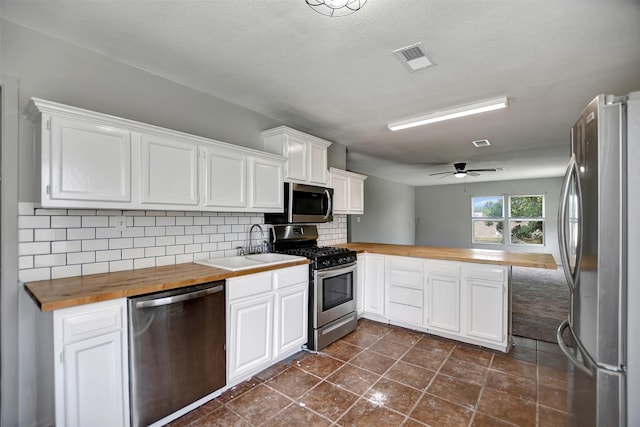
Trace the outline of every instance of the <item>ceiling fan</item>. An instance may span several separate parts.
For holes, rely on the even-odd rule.
[[[449,175],[452,175],[457,178],[464,178],[467,174],[473,176],[479,176],[480,174],[476,172],[494,172],[498,170],[494,168],[484,169],[466,169],[466,163],[460,162],[458,163],[454,163],[455,172],[448,172],[432,173],[428,176],[440,175],[444,175],[441,177],[443,178]]]

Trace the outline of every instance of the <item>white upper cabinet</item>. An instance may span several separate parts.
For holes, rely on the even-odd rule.
[[[198,154],[199,146],[193,143],[143,134],[140,138],[140,199],[143,204],[169,204],[194,206],[198,204]]]
[[[246,180],[247,172],[247,156],[242,153],[229,150],[213,148],[205,148],[205,169],[204,177],[205,197],[204,206],[208,208],[220,206],[238,208],[247,208],[247,184]]]
[[[41,157],[41,172],[40,193],[42,206],[70,208],[204,210],[216,211],[283,212],[284,157],[129,120],[33,98],[27,110],[36,124],[36,151]],[[301,141],[299,154],[294,147],[292,152],[308,160],[308,142]],[[308,172],[308,164],[304,163],[303,174]]]
[[[262,132],[265,151],[286,157],[285,172],[284,177],[286,181],[303,183],[322,186],[327,186],[329,179],[327,168],[327,149],[332,143],[287,127],[283,126]]]
[[[283,170],[283,166],[281,161],[274,161],[270,159],[251,156],[249,158],[249,173],[250,181],[249,185],[250,195],[250,207],[258,210],[262,209],[267,210],[277,210],[282,209],[284,201]]]
[[[131,135],[129,131],[77,118],[52,117],[48,116],[40,123],[42,134],[42,173],[43,207],[62,203],[68,206],[83,206],[83,201],[90,201],[99,207],[107,203],[127,203],[131,201]]]
[[[330,168],[330,187],[334,189],[333,206],[334,213],[339,214],[364,214],[364,182],[368,176],[355,173],[334,168]]]

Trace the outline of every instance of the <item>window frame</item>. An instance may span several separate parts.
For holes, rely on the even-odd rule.
[[[494,196],[471,196],[471,240],[472,244],[493,245],[505,245],[506,237],[505,239],[504,226],[506,224],[505,209],[505,195],[498,195]],[[503,224],[502,240],[498,242],[477,241],[476,239],[474,226],[476,222],[480,221],[492,221],[497,222],[501,221]],[[502,199],[502,217],[474,217],[474,199],[477,198],[498,198]]]
[[[525,247],[545,247],[547,242],[546,229],[546,194],[541,193],[535,194],[509,194],[481,196],[471,196],[471,243],[481,245],[495,245]],[[512,223],[521,222],[527,221],[540,221],[542,224],[542,243],[519,243],[513,242],[512,229]],[[512,203],[512,198],[518,198],[520,197],[540,197],[542,200],[542,211],[540,217],[512,217],[511,207]],[[478,221],[503,221],[502,242],[491,242],[476,240],[474,225]],[[502,217],[478,217],[474,216],[474,199],[479,199],[482,198],[501,198],[503,207],[502,213]]]

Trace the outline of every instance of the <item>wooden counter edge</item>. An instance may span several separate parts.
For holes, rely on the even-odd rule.
[[[421,246],[369,243],[358,242],[354,243],[339,244],[338,247],[344,247],[354,250],[358,253],[367,253],[383,255],[400,256],[419,258],[455,261],[484,264],[502,265],[534,268],[551,269],[556,270],[558,266],[552,254],[544,253],[535,253],[513,252],[491,249],[459,248],[452,248]],[[475,258],[464,253],[469,251],[479,252]],[[488,256],[482,257],[482,253],[494,255],[494,256],[503,255],[500,259]],[[429,255],[425,256],[417,254],[420,251],[430,251]],[[460,251],[460,255],[455,255],[450,252]],[[438,254],[437,251],[443,251],[448,252],[445,254]]]
[[[139,275],[145,270],[152,271],[163,267],[153,267],[145,269],[132,270],[109,273],[39,281],[25,283],[23,288],[42,312],[115,299],[130,297],[174,289],[241,276],[279,269],[309,264],[309,260],[303,259],[280,264],[235,271],[201,265],[197,266],[212,270],[210,274],[200,275],[179,280],[169,279],[165,282],[161,280],[151,280],[141,285],[129,284],[124,284],[112,289],[90,289],[92,279],[99,279],[100,283],[114,275],[123,276],[127,273]],[[79,278],[86,283],[86,292],[69,295],[45,295],[53,288],[64,288],[64,283]],[[197,265],[193,263],[185,263],[164,267],[171,267]],[[132,278],[132,283],[136,278]]]

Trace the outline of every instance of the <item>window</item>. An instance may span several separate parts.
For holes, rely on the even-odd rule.
[[[519,195],[517,196],[488,196],[472,198],[472,243],[526,245],[544,245],[544,195]],[[505,213],[504,205],[505,197],[508,201],[508,208]],[[508,230],[508,242],[505,242],[505,230]]]
[[[504,198],[501,196],[491,196],[487,197],[472,197],[472,224],[473,234],[472,243],[485,243],[504,244],[503,228],[504,222]]]

